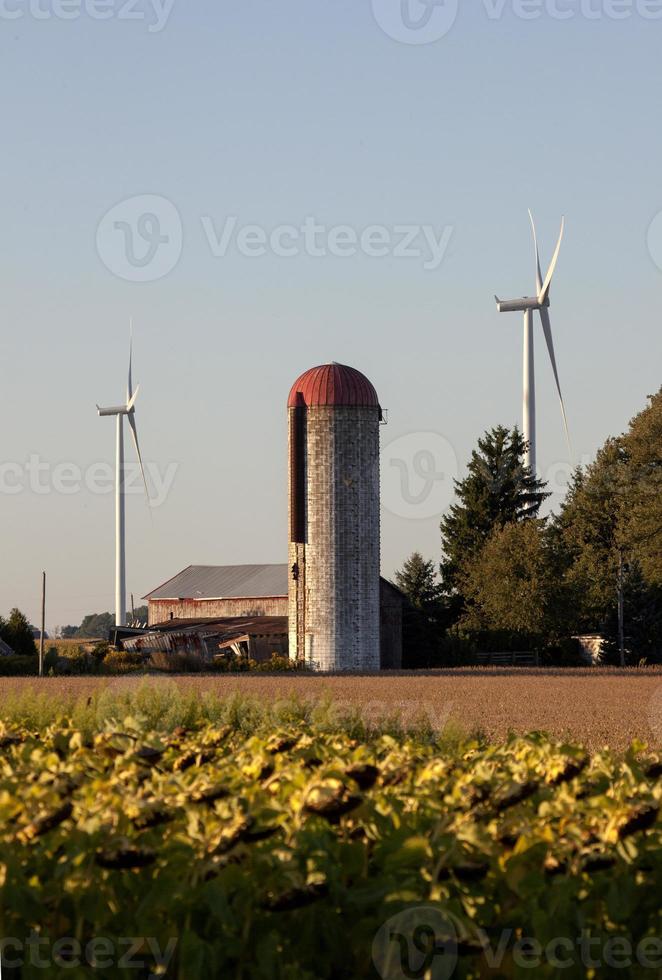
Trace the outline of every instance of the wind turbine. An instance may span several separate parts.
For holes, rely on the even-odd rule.
[[[103,408],[96,406],[100,417],[116,416],[116,473],[115,496],[116,532],[115,618],[115,626],[121,627],[126,625],[126,578],[125,555],[125,477],[123,420],[127,417],[140,467],[143,481],[148,500],[149,494],[138,439],[135,416],[135,404],[139,391],[139,385],[133,391],[132,378],[132,338],[131,336],[128,373],[127,396],[125,405]]]
[[[550,305],[549,294],[559,255],[564,232],[565,218],[561,222],[561,228],[558,240],[546,277],[543,282],[535,225],[532,214],[529,210],[534,242],[536,267],[536,296],[507,301],[502,301],[495,296],[499,313],[520,311],[524,313],[523,390],[523,434],[528,446],[525,462],[535,476],[536,469],[536,417],[533,316],[535,310],[539,312],[559,398],[566,438],[571,456],[572,455],[567,418],[560,383],[554,348],[549,309]]]

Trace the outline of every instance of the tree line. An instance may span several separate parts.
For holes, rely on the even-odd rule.
[[[441,522],[441,559],[439,565],[414,552],[394,578],[409,600],[405,616],[404,656],[407,667],[425,667],[461,661],[477,651],[538,650],[551,662],[574,662],[579,654],[576,636],[597,633],[604,638],[604,659],[618,663],[623,652],[627,663],[662,661],[662,388],[632,421],[624,435],[608,439],[590,465],[576,468],[559,511],[543,518],[540,511],[550,492],[525,466],[526,445],[520,431],[499,426],[483,434],[472,454],[464,479],[455,482],[455,501]]]

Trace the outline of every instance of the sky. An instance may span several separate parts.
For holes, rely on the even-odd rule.
[[[552,290],[552,324],[572,439],[571,458],[540,329],[537,324],[538,466],[559,503],[572,462],[589,461],[607,436],[619,433],[660,386],[662,265],[661,0],[482,0],[425,5],[418,0],[241,0],[0,0],[0,62],[3,79],[1,399],[5,415],[0,434],[0,615],[16,605],[38,620],[42,569],[48,574],[47,624],[50,628],[114,606],[113,419],[98,418],[95,405],[115,405],[125,397],[130,317],[134,324],[134,380],[140,383],[136,420],[154,502],[150,509],[136,486],[127,501],[127,588],[138,598],[189,564],[231,564],[286,561],[286,398],[293,380],[308,367],[333,360],[352,365],[370,377],[389,416],[382,434],[382,567],[389,576],[414,549],[439,559],[439,520],[479,435],[493,424],[521,424],[522,327],[518,314],[498,315],[493,295],[510,298],[534,292],[533,250],[527,208],[534,210],[546,266],[564,214],[566,233]]]

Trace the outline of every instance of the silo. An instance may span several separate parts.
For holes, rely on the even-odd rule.
[[[288,401],[289,486],[289,611],[290,655],[321,671],[378,671],[380,665],[379,608],[380,547],[379,456],[379,428],[382,415],[376,390],[364,375],[353,368],[334,363],[310,369],[293,384]]]

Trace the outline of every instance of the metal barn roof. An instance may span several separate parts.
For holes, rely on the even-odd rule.
[[[276,597],[288,596],[288,564],[258,565],[215,566],[191,565],[147,595],[142,597],[148,600],[167,599],[214,599]]]
[[[0,656],[9,656],[14,655],[13,649],[4,641],[0,637]]]

